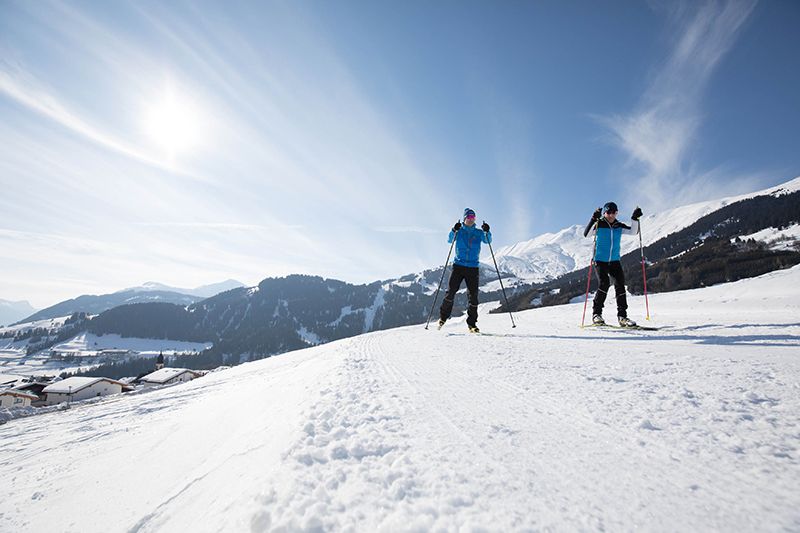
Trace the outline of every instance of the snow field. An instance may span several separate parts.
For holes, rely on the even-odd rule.
[[[7,483],[7,497],[0,501],[0,530],[126,531],[278,531],[301,530],[383,531],[580,530],[797,530],[800,523],[800,266],[754,279],[693,291],[653,295],[650,301],[657,332],[579,328],[582,303],[516,313],[517,329],[511,329],[508,314],[482,315],[478,323],[488,335],[468,335],[462,318],[452,320],[440,331],[417,326],[377,332],[244,365],[168,389],[14,421],[0,428],[0,475]],[[645,314],[642,297],[629,300],[633,319]]]
[[[213,343],[209,342],[203,343],[162,339],[147,339],[131,337],[122,337],[117,334],[110,334],[98,335],[91,333],[83,332],[69,340],[52,347],[47,351],[68,352],[73,352],[77,355],[93,355],[100,350],[110,349],[135,351],[143,355],[156,355],[160,352],[174,353],[181,352],[202,351],[211,347]]]

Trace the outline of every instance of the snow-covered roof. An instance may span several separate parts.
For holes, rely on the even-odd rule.
[[[100,381],[105,381],[116,384],[123,385],[118,381],[103,377],[81,377],[73,376],[49,385],[43,389],[43,393],[75,393]]]
[[[0,389],[0,396],[6,395],[8,396],[23,397],[28,398],[32,400],[38,400],[38,396],[12,388],[6,389]]]
[[[172,368],[166,367],[142,377],[140,381],[152,383],[164,383],[186,372],[192,373],[196,377],[200,375],[198,372],[184,368]]]
[[[0,374],[0,385],[10,384],[22,379],[22,376],[7,374]]]

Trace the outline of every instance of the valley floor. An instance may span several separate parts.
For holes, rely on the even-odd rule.
[[[7,488],[0,502],[0,531],[102,531],[429,530],[800,530],[800,267],[750,280],[699,290],[651,296],[656,332],[580,329],[581,304],[535,310],[516,315],[518,327],[511,330],[508,315],[482,315],[479,324],[488,335],[468,335],[462,319],[452,320],[441,332],[416,326],[366,335],[241,366],[146,395],[135,395],[14,421],[0,427],[0,476]],[[643,315],[644,299],[631,298],[631,317]]]

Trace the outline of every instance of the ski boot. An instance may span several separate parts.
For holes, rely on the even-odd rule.
[[[601,314],[594,314],[592,318],[592,321],[593,325],[597,325],[598,326],[603,325],[607,325],[606,324]]]
[[[478,327],[476,326],[469,326],[469,332],[472,333],[480,333],[480,331]]]
[[[618,319],[619,325],[622,327],[637,327],[636,323],[630,319],[626,317],[620,316]]]
[[[441,330],[444,325],[446,321],[445,320],[440,318],[438,321],[438,325],[437,329],[440,330]]]

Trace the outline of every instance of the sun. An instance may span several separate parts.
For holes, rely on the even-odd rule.
[[[199,145],[204,130],[202,114],[199,107],[192,101],[188,95],[179,93],[172,88],[168,87],[161,97],[147,107],[145,114],[145,129],[151,140],[171,158],[186,153]]]

